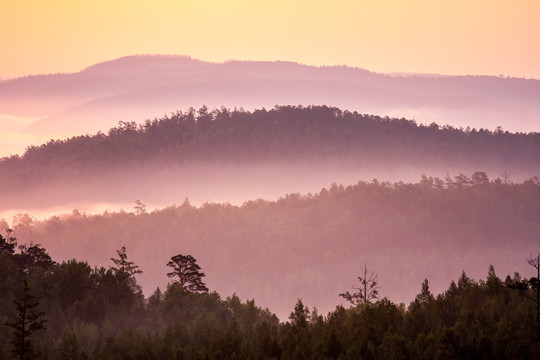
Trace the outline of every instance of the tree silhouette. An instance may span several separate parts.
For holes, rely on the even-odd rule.
[[[179,254],[174,257],[166,264],[174,270],[166,275],[170,278],[177,277],[179,278],[173,282],[180,285],[185,291],[196,293],[201,293],[208,292],[208,289],[203,282],[202,279],[205,275],[204,273],[200,272],[201,268],[197,264],[195,259],[190,255],[183,255]]]
[[[533,259],[532,253],[527,260],[527,263],[535,268],[537,272],[537,277],[535,278],[533,277],[529,279],[529,284],[531,289],[536,289],[536,297],[531,299],[536,303],[537,321],[537,336],[540,341],[540,252],[537,257]]]
[[[76,334],[72,332],[64,330],[64,332],[62,333],[60,342],[57,347],[56,352],[56,359],[61,360],[67,359],[71,360],[88,359],[82,351],[81,352],[81,347],[78,341]]]
[[[339,295],[344,298],[352,304],[355,305],[362,303],[366,304],[371,303],[371,301],[379,298],[378,290],[380,287],[377,282],[377,275],[372,271],[369,275],[368,272],[367,265],[365,264],[362,270],[362,275],[358,277],[360,284],[359,288],[353,285],[352,288],[358,292],[351,294],[348,292]]]
[[[117,259],[111,258],[114,263],[116,267],[111,268],[118,280],[122,284],[127,284],[131,292],[135,293],[142,294],[142,289],[137,283],[134,275],[144,272],[138,268],[140,267],[136,265],[132,261],[128,261],[127,258],[126,248],[123,246],[120,250],[116,250],[118,257]]]
[[[429,303],[429,302],[434,300],[434,295],[430,292],[429,288],[429,284],[427,279],[426,278],[422,284],[422,286],[421,293],[416,296],[415,301],[419,304],[424,304]]]
[[[21,301],[14,301],[18,312],[17,316],[13,322],[4,323],[13,329],[13,335],[9,342],[13,346],[12,353],[18,357],[21,360],[36,357],[33,348],[33,344],[29,338],[34,332],[41,329],[45,329],[45,325],[46,319],[42,319],[45,313],[33,310],[39,305],[39,301],[35,300],[35,297],[29,292],[29,288],[26,280],[24,280],[23,296]]]
[[[536,269],[537,273],[537,277],[532,277],[529,279],[521,279],[519,275],[510,281],[507,281],[506,285],[510,288],[518,291],[520,295],[532,301],[536,304],[537,326],[537,336],[540,341],[540,252],[535,259],[531,254],[527,260],[526,258],[527,263]],[[531,296],[531,290],[535,290],[535,294]]]
[[[111,259],[117,267],[112,269],[117,275],[123,278],[129,278],[137,274],[141,274],[143,271],[139,269],[139,266],[135,265],[134,262],[127,260],[127,255],[125,245],[120,250],[116,250],[119,259],[111,258]]]
[[[137,215],[147,214],[146,205],[140,200],[135,200],[135,204],[137,204],[133,207],[135,211],[136,216]]]
[[[3,253],[9,255],[13,255],[15,251],[17,244],[15,237],[11,237],[12,229],[7,228],[6,231],[7,234],[5,238],[0,234],[0,253]]]
[[[37,266],[47,269],[56,263],[50,258],[50,256],[43,247],[39,244],[35,244],[35,245],[31,243],[28,247],[26,244],[20,245],[19,246],[20,253],[15,255],[16,260],[19,266],[24,273],[28,273],[33,266]]]
[[[309,308],[303,304],[302,300],[298,299],[293,311],[289,316],[289,320],[290,319],[292,324],[296,326],[302,327],[306,327],[308,323],[308,318],[310,314]]]

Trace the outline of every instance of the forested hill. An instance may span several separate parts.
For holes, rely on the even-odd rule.
[[[300,298],[291,306],[282,322],[269,310],[258,307],[255,300],[242,301],[237,295],[228,296],[206,289],[192,289],[181,281],[187,277],[204,278],[200,271],[188,274],[176,270],[170,283],[162,290],[158,287],[151,296],[144,298],[135,277],[141,272],[124,248],[117,250],[118,257],[112,258],[107,267],[92,267],[89,263],[73,259],[56,264],[40,245],[18,246],[16,238],[4,239],[0,234],[0,359],[29,358],[62,360],[107,359],[159,359],[214,360],[229,359],[248,360],[303,359],[307,360],[406,359],[540,359],[540,338],[534,314],[535,286],[539,282],[536,277],[524,278],[517,272],[501,280],[491,265],[484,280],[475,281],[462,271],[460,277],[437,295],[432,292],[427,278],[423,281],[418,293],[409,305],[395,303],[385,297],[380,300],[362,297],[350,307],[339,305],[326,314],[307,306]],[[196,260],[189,256],[177,255],[170,260],[187,259],[196,265]]]
[[[299,296],[308,304],[326,312],[338,302],[338,294],[350,289],[364,263],[379,274],[380,293],[396,302],[412,300],[418,289],[410,284],[420,284],[427,276],[435,292],[441,292],[464,268],[471,277],[484,277],[490,264],[501,273],[519,272],[526,276],[532,276],[523,258],[538,251],[540,228],[540,182],[538,178],[519,183],[505,183],[500,179],[491,180],[481,171],[468,176],[461,174],[443,179],[425,177],[418,183],[359,182],[351,186],[334,185],[315,194],[291,194],[276,201],[250,201],[241,206],[225,204],[209,204],[197,208],[188,203],[150,212],[122,212],[86,215],[76,210],[69,215],[51,217],[38,222],[27,216],[17,216],[12,226],[14,236],[22,243],[41,243],[57,261],[75,258],[99,265],[108,265],[110,254],[125,245],[133,259],[145,272],[138,277],[147,295],[159,285],[163,288],[166,282],[167,262],[174,253],[193,254],[205,272],[207,286],[223,294],[236,293],[243,298],[255,298],[259,304],[269,307],[284,319]]]
[[[174,114],[138,125],[134,122],[121,123],[106,134],[79,136],[64,140],[53,140],[43,145],[28,147],[24,155],[4,158],[0,161],[0,184],[30,182],[32,178],[42,181],[47,178],[73,177],[85,172],[92,173],[97,169],[173,164],[180,165],[195,162],[241,163],[268,162],[304,162],[339,161],[351,164],[387,163],[389,167],[398,164],[413,166],[435,166],[451,170],[457,167],[472,169],[489,168],[535,171],[540,171],[540,133],[515,133],[470,129],[461,129],[433,124],[429,126],[418,125],[411,120],[365,115],[324,106],[305,107],[283,106],[268,111],[264,109],[253,111],[203,108]]]
[[[89,133],[109,128],[119,121],[138,121],[174,110],[205,104],[209,106],[243,107],[250,110],[279,104],[330,105],[371,114],[411,117],[424,124],[435,122],[457,126],[494,129],[498,126],[514,131],[538,131],[540,84],[539,80],[486,76],[446,76],[421,74],[398,76],[374,73],[363,69],[340,66],[313,67],[290,62],[232,61],[219,64],[200,61],[182,56],[130,56],[94,65],[77,73],[33,76],[0,82],[0,114],[17,117],[26,116],[35,119],[24,132],[58,137]]]

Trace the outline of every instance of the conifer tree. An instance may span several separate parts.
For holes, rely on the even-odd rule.
[[[134,262],[127,260],[127,255],[125,245],[120,250],[116,250],[119,259],[111,258],[111,259],[116,266],[113,270],[117,275],[123,278],[128,278],[132,277],[137,274],[141,274],[143,272],[139,268],[139,266],[135,265]]]
[[[29,338],[34,332],[45,328],[46,319],[42,318],[45,314],[42,312],[34,310],[40,304],[31,293],[26,280],[24,281],[23,295],[21,301],[14,301],[18,314],[14,321],[5,324],[13,329],[13,335],[9,342],[12,346],[12,353],[21,360],[35,358],[35,355],[32,342]]]
[[[134,276],[143,272],[143,271],[139,269],[139,266],[134,264],[134,262],[128,260],[127,257],[126,249],[123,245],[120,250],[116,250],[119,259],[111,258],[116,267],[110,268],[116,276],[120,284],[127,285],[131,292],[138,294],[142,296],[142,288],[138,285]]]
[[[179,277],[174,282],[179,284],[185,291],[196,293],[201,293],[208,292],[208,289],[201,279],[206,275],[200,271],[201,269],[197,264],[195,259],[190,255],[183,255],[179,254],[174,257],[166,264],[174,270],[166,275],[169,277]]]

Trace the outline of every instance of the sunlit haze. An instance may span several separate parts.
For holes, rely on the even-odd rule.
[[[345,65],[365,68],[377,72],[398,72],[456,74],[483,74],[533,78],[540,78],[540,24],[538,20],[540,2],[534,0],[506,1],[501,0],[457,1],[422,0],[414,1],[389,0],[375,1],[361,0],[241,1],[187,1],[99,0],[93,1],[41,0],[1,1],[0,13],[0,79],[40,73],[75,72],[95,63],[131,54],[182,54],[208,61],[243,60],[286,60],[315,65]]]
[[[493,359],[540,359],[540,189],[540,0],[296,0],[0,0],[0,358],[100,359]]]

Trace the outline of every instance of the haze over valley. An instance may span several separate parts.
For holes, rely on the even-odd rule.
[[[426,127],[410,120],[366,115],[325,106],[285,106],[253,111],[233,110],[224,108],[211,110],[204,106],[197,110],[182,111],[139,125],[133,122],[123,123],[103,134],[51,141],[41,146],[30,146],[23,156],[5,157],[0,164],[0,184],[3,190],[3,200],[0,209],[11,216],[26,209],[40,210],[54,208],[69,212],[74,208],[85,211],[96,207],[92,204],[129,204],[139,198],[156,208],[182,202],[187,196],[196,206],[208,202],[228,202],[239,205],[246,201],[259,198],[274,200],[288,193],[316,192],[334,182],[347,185],[376,178],[382,181],[418,181],[422,175],[445,177],[450,174],[485,172],[492,178],[523,181],[539,173],[539,133],[517,134],[502,131],[466,130],[432,124]]]
[[[0,2],[0,359],[94,360],[121,359],[230,360],[355,360],[540,359],[540,46],[540,1],[327,0],[263,1],[94,0],[82,1],[25,0]]]
[[[345,292],[363,262],[378,272],[385,296],[407,304],[418,290],[409,284],[420,284],[428,270],[433,290],[440,291],[465,268],[474,277],[481,278],[490,264],[503,272],[527,268],[518,261],[537,244],[540,159],[540,134],[455,128],[450,126],[424,125],[402,118],[379,117],[326,106],[277,106],[269,110],[210,109],[204,106],[196,110],[181,111],[138,125],[134,122],[124,122],[104,133],[74,137],[29,147],[23,156],[4,157],[0,162],[1,206],[16,237],[22,242],[43,244],[55,259],[78,259],[105,266],[114,250],[125,245],[144,273],[137,277],[147,297],[159,286],[166,289],[167,280],[163,275],[169,253],[192,253],[205,267],[209,286],[221,293],[256,299],[284,320],[297,297],[324,312],[333,310],[340,290]],[[32,218],[30,209],[42,215],[41,219]],[[136,210],[135,199],[145,208]],[[101,205],[110,207],[103,215]]]
[[[365,69],[343,66],[313,67],[290,62],[236,61],[220,63],[205,62],[184,56],[157,56],[142,55],[125,57],[91,66],[77,73],[38,75],[0,81],[0,120],[4,137],[10,139],[1,145],[0,150],[3,155],[22,153],[30,138],[35,145],[52,139],[104,132],[122,121],[139,123],[181,110],[199,106],[238,108],[253,110],[264,107],[270,109],[277,105],[327,105],[367,114],[413,119],[422,124],[434,124],[494,130],[499,127],[512,132],[525,132],[538,131],[540,80],[486,76],[452,76],[413,74],[392,75],[375,73]]]
[[[191,253],[205,270],[207,285],[221,294],[237,294],[242,299],[256,298],[259,306],[268,307],[282,319],[286,319],[297,297],[325,314],[341,302],[337,294],[350,289],[361,266],[365,263],[379,275],[380,293],[397,302],[409,303],[417,293],[421,282],[428,276],[433,292],[440,293],[465,270],[474,279],[484,278],[490,264],[500,273],[529,272],[522,255],[534,250],[538,243],[540,188],[538,178],[519,184],[504,184],[501,180],[491,181],[483,173],[477,172],[471,176],[461,175],[443,180],[425,177],[418,183],[359,182],[351,186],[333,185],[312,195],[290,194],[275,201],[257,200],[247,202],[240,207],[226,204],[207,204],[196,208],[188,202],[151,212],[114,212],[101,215],[86,215],[78,211],[37,221],[21,215],[15,218],[14,235],[22,242],[42,244],[55,259],[77,258],[99,266],[108,266],[114,250],[126,245],[131,258],[144,272],[136,277],[148,297],[157,287],[166,288],[165,265],[171,253]]]

